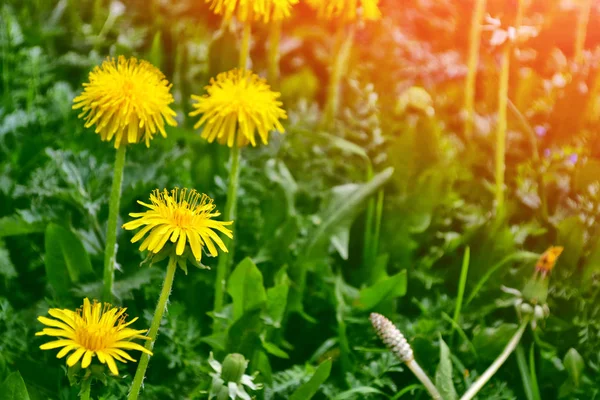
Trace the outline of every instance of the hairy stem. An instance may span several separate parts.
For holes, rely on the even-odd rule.
[[[113,296],[114,272],[116,259],[117,222],[119,213],[121,192],[126,155],[126,144],[121,144],[117,150],[114,167],[114,172],[111,193],[109,201],[109,211],[104,259],[103,286],[103,300],[106,302],[112,302]]]
[[[148,335],[149,340],[146,341],[145,348],[150,351],[152,351],[164,312],[166,309],[168,299],[172,288],[174,277],[177,267],[178,256],[171,256],[169,261],[165,278]],[[128,400],[137,400],[141,389],[145,375],[145,373],[149,363],[150,355],[142,352],[140,359],[128,398]]]
[[[526,327],[530,320],[529,319],[525,319],[517,331],[513,336],[502,352],[490,366],[477,380],[467,391],[461,398],[460,400],[469,400],[475,397],[476,395],[481,389],[498,370],[516,348],[520,341]]]
[[[224,221],[231,221],[235,219],[237,202],[237,194],[239,183],[240,148],[238,145],[236,136],[233,147],[230,154],[230,166],[229,179],[226,204],[223,215]],[[230,265],[234,250],[233,241],[228,238],[224,238],[224,242],[230,252],[220,254],[218,261],[215,285],[215,292],[214,311],[218,312],[222,309],[224,302],[224,294],[226,285],[226,281],[229,274]],[[234,231],[234,226],[231,230]]]
[[[466,112],[465,131],[465,139],[469,140],[472,136],[473,132],[474,116],[474,107],[475,87],[478,64],[479,57],[481,30],[481,24],[485,8],[486,0],[477,0],[472,16],[469,40],[469,47],[468,70],[465,88],[465,108]]]

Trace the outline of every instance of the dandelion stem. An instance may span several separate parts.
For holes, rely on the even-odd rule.
[[[91,377],[87,377],[82,380],[81,385],[80,396],[80,400],[90,400],[91,386]]]
[[[440,400],[442,399],[441,395],[433,383],[417,362],[417,361],[413,359],[406,362],[406,365],[421,382],[425,387],[431,396],[435,400]]]
[[[526,327],[530,320],[526,318],[506,346],[502,352],[490,366],[477,380],[474,384],[470,386],[466,393],[462,396],[460,400],[468,400],[472,399],[498,370],[516,348],[523,334]]]
[[[338,37],[339,47],[336,54],[330,78],[324,116],[324,121],[325,127],[330,128],[333,124],[339,108],[340,96],[340,87],[341,81],[346,71],[354,39],[355,27],[351,24],[346,32],[345,26],[339,27]]]
[[[163,315],[166,308],[168,299],[172,288],[174,277],[177,267],[178,256],[171,256],[169,261],[165,278],[148,335],[149,340],[146,341],[145,348],[148,350],[152,351]],[[145,353],[142,353],[131,388],[130,392],[128,396],[128,400],[134,400],[138,399],[139,393],[142,386],[145,375],[145,373],[149,363],[150,355]]]
[[[575,43],[575,48],[574,53],[576,62],[583,62],[583,51],[585,43],[586,36],[592,2],[592,0],[585,0],[580,3],[580,7],[577,25],[577,29]]]
[[[502,56],[502,60],[501,73],[498,94],[498,116],[496,138],[495,167],[495,175],[496,187],[495,194],[497,211],[497,215],[502,215],[504,204],[504,195],[505,173],[506,166],[505,163],[506,139],[507,121],[507,110],[510,63],[510,54],[511,48],[510,44],[506,44]]]
[[[474,11],[472,16],[469,43],[468,73],[467,73],[465,89],[465,108],[466,112],[465,135],[465,139],[471,139],[473,132],[474,110],[474,105],[475,87],[479,55],[481,31],[481,23],[485,8],[486,0],[477,0]]]
[[[281,36],[281,20],[276,20],[271,23],[269,31],[269,38],[268,61],[269,62],[268,69],[268,81],[272,88],[277,89],[279,88],[280,69],[279,65],[280,63],[280,53],[279,49]]]
[[[237,194],[239,179],[240,148],[237,142],[237,133],[233,148],[231,148],[230,159],[229,184],[228,185],[227,198],[223,217],[225,221],[234,221],[236,213]],[[234,249],[233,241],[224,237],[224,242],[230,252],[224,253],[219,256],[216,275],[215,288],[215,294],[214,311],[218,312],[222,309],[224,301],[224,294],[231,261]],[[232,227],[232,231],[235,229]]]
[[[242,41],[240,49],[239,68],[243,70],[247,68],[248,58],[249,60],[250,46],[251,32],[251,28],[250,17],[247,22],[244,24],[242,37]]]
[[[126,154],[126,145],[121,144],[117,150],[114,167],[114,171],[111,194],[109,201],[109,211],[104,259],[103,288],[103,300],[106,302],[112,302],[113,296],[114,270],[116,259],[117,222],[119,213],[120,203],[121,191]]]

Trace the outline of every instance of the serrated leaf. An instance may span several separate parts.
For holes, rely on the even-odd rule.
[[[263,278],[262,274],[251,259],[247,257],[239,263],[229,278],[227,285],[227,291],[233,299],[233,317],[234,321],[238,319],[248,311],[261,307],[267,300],[267,295],[263,283]]]
[[[442,396],[443,399],[448,400],[456,400],[458,397],[454,385],[452,377],[452,367],[451,354],[448,347],[440,336],[440,359],[435,376],[436,386]]]
[[[29,400],[30,398],[26,387],[22,377],[19,372],[12,372],[0,387],[0,400]]]
[[[56,297],[63,297],[72,289],[72,284],[80,281],[81,276],[93,273],[91,262],[89,256],[79,238],[70,231],[58,225],[52,223],[47,226],[45,236],[45,267],[48,281],[54,290]]]
[[[289,400],[310,400],[317,392],[322,384],[326,381],[329,376],[331,371],[332,363],[331,359],[327,359],[327,360],[320,364],[319,366],[308,382],[300,386],[289,398]]]
[[[563,364],[571,380],[576,387],[578,387],[580,383],[585,364],[583,359],[576,349],[570,348],[564,357]]]
[[[269,322],[276,327],[279,327],[284,316],[287,303],[290,281],[284,271],[283,276],[279,278],[281,282],[267,290],[267,314],[270,320]]]

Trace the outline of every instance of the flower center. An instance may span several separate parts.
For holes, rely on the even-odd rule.
[[[192,213],[188,209],[182,208],[178,208],[174,210],[172,214],[172,218],[173,224],[180,228],[189,226],[190,221]]]
[[[85,348],[94,351],[101,350],[107,347],[112,340],[113,333],[113,329],[97,324],[89,324],[84,326],[79,326],[76,330],[75,337],[75,341]]]

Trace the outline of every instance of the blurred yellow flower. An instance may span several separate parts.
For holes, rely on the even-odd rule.
[[[190,113],[190,117],[204,114],[194,127],[196,129],[205,124],[201,136],[211,142],[218,138],[219,143],[233,147],[237,131],[237,144],[241,147],[249,143],[256,147],[255,134],[257,130],[263,144],[268,144],[268,134],[272,129],[284,134],[284,129],[279,120],[287,118],[286,112],[281,108],[282,104],[278,99],[281,93],[271,91],[265,80],[259,77],[250,71],[235,69],[231,71],[219,74],[215,79],[211,79],[210,85],[206,87],[208,94],[201,96],[191,95],[196,102],[193,106],[196,110]]]
[[[308,4],[315,8],[319,17],[332,20],[333,19],[338,19],[344,22],[353,22],[359,19],[366,21],[381,20],[381,13],[378,4],[380,0],[307,0]]]
[[[135,330],[127,327],[138,319],[137,317],[125,323],[127,315],[125,314],[126,308],[113,307],[107,303],[102,304],[96,301],[90,303],[89,299],[85,297],[83,306],[75,311],[55,308],[49,309],[48,313],[56,319],[39,316],[38,320],[45,325],[50,327],[36,333],[36,336],[49,335],[60,339],[46,343],[39,347],[43,350],[62,348],[56,357],[61,358],[65,356],[70,352],[75,351],[67,358],[67,365],[71,367],[81,360],[81,368],[88,368],[93,357],[97,356],[101,363],[106,364],[114,375],[119,375],[115,359],[122,362],[135,361],[125,350],[138,350],[151,355],[152,353],[139,344],[129,341],[133,339],[148,339],[142,335],[147,330]]]
[[[559,257],[564,249],[562,246],[551,246],[541,255],[536,264],[536,270],[543,273],[548,273],[552,271]]]
[[[281,20],[290,16],[292,6],[300,0],[205,0],[206,3],[210,3],[210,9],[217,14],[224,15],[226,19],[231,19],[233,15],[242,22],[246,22],[250,20],[263,20],[264,23],[268,23],[271,20]]]
[[[170,92],[171,85],[159,70],[146,61],[139,61],[135,58],[127,59],[120,55],[118,59],[109,58],[100,66],[95,67],[89,75],[89,83],[83,83],[84,91],[74,99],[73,109],[83,109],[78,117],[86,119],[86,128],[96,125],[95,133],[100,134],[102,141],[109,141],[115,138],[115,148],[125,144],[143,141],[149,146],[150,141],[157,132],[166,138],[165,122],[172,126],[178,125],[174,118],[176,114],[169,106],[175,100]]]
[[[218,256],[215,242],[222,251],[228,252],[226,246],[214,230],[218,231],[232,239],[232,231],[225,226],[231,225],[232,221],[226,222],[212,220],[221,214],[215,210],[214,202],[209,196],[199,193],[195,190],[180,189],[176,188],[169,192],[165,188],[162,192],[157,189],[150,195],[151,204],[147,204],[140,201],[138,203],[150,209],[141,213],[131,213],[130,216],[138,218],[123,225],[124,230],[133,230],[145,225],[132,239],[132,243],[137,242],[148,233],[150,233],[142,243],[140,247],[140,251],[148,250],[155,254],[159,252],[169,240],[173,243],[177,242],[175,250],[177,255],[182,255],[188,242],[193,255],[197,261],[201,261],[202,249],[206,245],[210,256]]]

